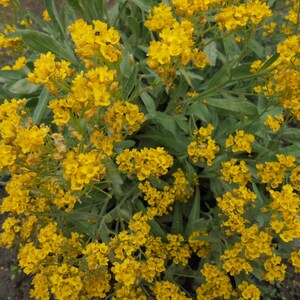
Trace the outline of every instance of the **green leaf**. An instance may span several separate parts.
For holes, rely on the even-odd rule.
[[[156,112],[156,106],[153,99],[147,92],[143,92],[140,96],[149,114],[150,119],[151,118],[154,117],[154,116]]]
[[[298,128],[290,128],[288,127],[284,129],[282,133],[282,138],[287,141],[293,143],[296,141],[300,141],[300,129]]]
[[[200,197],[200,192],[198,186],[196,189],[193,205],[188,219],[188,223],[186,227],[185,235],[188,236],[193,232],[193,223],[200,218],[200,202],[201,204]]]
[[[128,25],[132,33],[133,37],[133,39],[137,42],[138,39],[140,35],[140,29],[139,24],[136,18],[132,17],[133,16],[128,16]]]
[[[25,42],[31,49],[36,51],[40,53],[45,53],[49,51],[62,58],[66,60],[71,62],[76,65],[80,63],[79,62],[74,55],[75,54],[65,50],[63,46],[55,40],[49,35],[33,30],[21,30],[20,32]]]
[[[249,44],[249,48],[260,58],[263,58],[265,55],[265,49],[261,44],[256,41],[257,40],[252,39]]]
[[[206,105],[202,103],[193,103],[185,108],[184,110],[184,114],[188,116],[195,116],[206,123],[211,123],[211,114],[207,106],[208,105]]]
[[[145,134],[138,135],[137,138],[141,139],[147,146],[156,147],[161,146],[165,147],[167,151],[171,154],[178,155],[186,155],[187,157],[187,147],[189,142],[187,137],[185,136],[187,135],[181,135],[177,134],[175,137],[170,134],[170,132],[163,129],[149,128],[147,128],[147,133]]]
[[[284,148],[278,151],[279,154],[289,155],[293,155],[298,154],[300,153],[300,142],[295,142],[293,145],[287,146]]]
[[[83,12],[78,0],[67,0],[68,5],[77,13],[81,16],[83,15]]]
[[[181,206],[182,205],[180,202],[176,201],[174,207],[174,212],[172,226],[172,234],[178,234],[178,233],[182,234],[184,233],[183,220],[183,216]]]
[[[177,135],[178,131],[175,120],[172,116],[167,114],[163,112],[156,112],[156,113],[152,119],[154,120],[164,128],[169,131],[175,136]]]
[[[173,262],[166,270],[164,273],[164,281],[174,281],[174,274],[176,270],[176,266],[177,267]]]
[[[0,86],[0,87],[0,100],[9,99],[11,98],[11,94],[9,94],[7,90],[1,87],[3,86]],[[3,102],[2,100],[0,103],[2,104]]]
[[[150,1],[144,0],[131,0],[129,1],[133,3],[137,6],[143,11],[147,13],[148,13],[151,8],[150,3]]]
[[[8,88],[8,91],[14,94],[22,95],[26,95],[31,94],[35,92],[40,89],[40,85],[38,85],[31,83],[26,79],[28,78],[25,78],[21,79],[16,82]]]
[[[39,98],[38,103],[34,111],[33,116],[34,124],[39,124],[40,122],[43,118],[44,114],[47,109],[48,102],[50,97],[50,94],[48,90],[44,87]]]
[[[237,100],[223,98],[223,99],[212,98],[208,98],[207,101],[207,105],[211,106],[231,112],[238,113],[245,115],[258,115],[258,111],[257,110],[256,105],[247,101],[243,100],[235,99]]]
[[[182,68],[180,70],[181,73],[184,77],[189,86],[193,89],[194,89],[192,82],[189,76],[188,72],[184,71],[186,70]]]
[[[207,44],[204,48],[204,51],[206,55],[206,57],[210,64],[210,66],[215,66],[217,58],[217,46],[216,42],[209,38],[206,38],[205,40]]]
[[[17,81],[25,77],[25,74],[22,72],[21,72],[14,70],[0,70],[0,83],[10,82],[11,81]]]
[[[55,0],[45,0],[45,7],[47,10],[51,19],[50,23],[51,22],[55,28],[57,32],[60,32],[62,38],[66,39],[66,34],[64,29],[61,23],[59,15],[58,15],[54,1]]]
[[[138,68],[138,64],[132,64],[124,74],[123,87],[122,95],[124,100],[128,100],[130,97],[131,93],[133,90],[137,85],[137,78]]]
[[[270,57],[261,67],[259,71],[259,72],[265,70],[270,66],[278,59],[280,55],[279,53],[276,53]]]
[[[224,36],[222,39],[224,47],[225,52],[228,58],[231,58],[235,56],[239,56],[241,53],[241,51],[235,39],[233,34],[232,34],[228,36]]]

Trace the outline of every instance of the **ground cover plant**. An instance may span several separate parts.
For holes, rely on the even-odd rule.
[[[18,1],[0,0],[1,10],[13,9],[18,17],[9,24],[1,23],[0,43],[2,54],[10,64],[2,62],[0,74],[0,170],[7,195],[1,201],[0,214],[7,214],[0,235],[0,247],[18,247],[19,265],[25,273],[33,276],[31,298],[38,299],[271,299],[286,278],[300,272],[300,221],[299,217],[300,189],[300,100],[299,96],[300,70],[299,1],[182,0],[164,1],[133,0],[127,1],[69,0],[56,5],[54,1],[46,0],[43,18],[24,11]]]

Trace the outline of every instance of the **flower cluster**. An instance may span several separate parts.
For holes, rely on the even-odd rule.
[[[82,58],[84,62],[87,67],[92,67],[94,64],[99,63],[98,60],[103,61],[113,62],[117,62],[121,55],[119,43],[120,37],[119,33],[113,28],[108,28],[107,24],[98,20],[93,21],[93,26],[87,24],[87,22],[82,19],[77,19],[75,23],[69,26],[69,30],[71,34],[73,40],[76,46],[76,53]]]
[[[181,66],[185,66],[192,61],[195,66],[201,69],[205,68],[208,63],[205,52],[201,51],[193,45],[196,43],[193,41],[194,25],[188,20],[183,18],[181,22],[179,22],[172,16],[171,7],[165,4],[160,4],[159,6],[154,8],[145,24],[148,29],[152,31],[159,31],[159,36],[161,40],[157,41],[151,41],[147,55],[149,57],[147,63],[149,67],[158,71],[158,75],[161,77],[168,87],[171,85],[176,76],[176,70]]]
[[[208,124],[208,126],[206,127],[202,127],[198,130],[195,130],[193,136],[194,141],[188,145],[188,154],[195,164],[199,159],[201,163],[206,160],[207,165],[210,166],[212,165],[212,161],[215,157],[216,152],[220,150],[219,146],[216,145],[216,141],[211,137],[214,128],[212,124]]]
[[[226,181],[230,183],[235,183],[241,186],[246,186],[249,181],[250,183],[251,179],[251,174],[249,173],[249,169],[246,164],[243,160],[239,161],[239,163],[237,159],[230,159],[232,160],[226,162],[222,162],[222,166],[221,170],[222,176],[221,178]]]
[[[287,156],[281,155],[283,154],[277,155],[278,162],[267,162],[266,161],[265,166],[262,164],[257,164],[256,167],[259,172],[257,174],[263,183],[267,183],[272,188],[276,188],[281,184],[282,184],[287,171],[295,167],[295,163],[296,159],[295,157],[291,155]]]
[[[218,23],[219,27],[223,30],[235,30],[239,27],[245,27],[249,22],[255,26],[272,15],[271,9],[263,1],[255,0],[256,1],[251,1],[245,4],[241,4],[237,6],[229,6],[221,9],[220,13],[213,16]]]
[[[232,147],[232,152],[234,152],[245,151],[250,154],[252,151],[251,142],[252,144],[255,140],[255,137],[251,134],[244,134],[246,133],[242,130],[237,130],[235,135],[230,135],[226,141],[226,148]]]
[[[284,120],[284,116],[282,114],[280,115],[276,115],[273,117],[272,115],[268,115],[268,116],[265,122],[264,123],[265,126],[269,127],[272,131],[276,132],[280,129],[281,125],[282,124]]]
[[[40,58],[35,61],[34,64],[35,67],[34,72],[28,74],[28,80],[36,84],[42,84],[47,87],[50,92],[54,95],[57,95],[58,91],[57,86],[64,86],[64,80],[72,75],[73,71],[70,67],[71,63],[65,60],[59,61],[55,61],[56,58],[54,54],[50,52],[45,54],[41,54]]]
[[[299,116],[299,37],[297,33],[299,2],[287,0],[291,8],[287,14],[280,12],[280,23],[267,20],[273,13],[265,1],[173,0],[150,9],[144,26],[133,18],[144,13],[145,6],[132,0],[121,6],[116,2],[111,10],[99,9],[99,0],[73,5],[67,16],[76,12],[89,20],[78,19],[68,27],[55,11],[44,11],[41,27],[53,35],[59,29],[55,46],[42,45],[44,55],[33,51],[35,43],[29,43],[25,53],[0,71],[2,98],[0,109],[0,170],[6,193],[0,204],[0,214],[6,215],[0,235],[0,246],[10,248],[17,245],[19,265],[32,279],[31,297],[38,299],[78,300],[87,299],[222,299],[257,300],[265,297],[267,292],[260,288],[260,281],[279,287],[290,274],[289,270],[300,273],[300,252],[296,244],[300,234],[300,174],[299,157],[293,154],[299,145],[292,140],[298,135],[297,120]],[[15,33],[16,27],[6,27],[0,38],[0,47],[5,48],[19,44],[21,39],[17,35],[24,35],[25,45],[37,31]],[[268,35],[271,45],[265,49],[256,44]],[[109,24],[92,18],[99,16]],[[108,23],[115,23],[120,33],[115,29]],[[24,19],[18,26],[27,27]],[[7,5],[8,1],[0,1],[0,5]]]
[[[121,154],[116,157],[116,162],[119,166],[119,170],[123,173],[128,174],[128,176],[133,176],[131,175],[136,174],[139,181],[142,181],[148,178],[157,178],[163,175],[167,174],[168,170],[173,164],[173,157],[166,152],[162,147],[154,148],[147,148],[145,147],[139,151],[136,149],[131,150],[125,149]]]

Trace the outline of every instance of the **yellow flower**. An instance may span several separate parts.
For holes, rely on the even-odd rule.
[[[188,297],[187,297],[183,291],[181,291],[179,286],[169,281],[156,281],[152,288],[151,288],[154,293],[157,300],[172,299],[184,300],[193,299]]]
[[[246,152],[250,154],[252,151],[251,142],[252,144],[255,140],[255,137],[251,134],[244,134],[246,133],[242,130],[236,130],[236,136],[230,135],[228,139],[226,139],[226,148],[232,147],[232,152],[246,151]]]
[[[221,171],[222,174],[221,179],[222,179],[230,183],[235,183],[241,186],[246,186],[248,182],[251,182],[251,175],[245,161],[241,160],[239,163],[237,159],[230,159],[232,160],[226,162],[222,162],[222,166]]]
[[[48,12],[48,10],[44,10],[42,14],[43,19],[47,22],[51,21],[51,18]]]
[[[253,300],[260,300],[261,298],[261,293],[259,289],[253,284],[249,284],[248,282],[244,281],[242,281],[242,283],[238,285],[238,289],[240,292],[242,297],[239,298],[239,300],[248,300],[246,299]]]
[[[230,279],[224,271],[213,265],[206,262],[201,270],[202,275],[205,277],[205,282],[198,287],[196,291],[198,300],[207,299],[215,299],[219,298],[224,299],[230,299],[231,294],[233,289],[231,284]]]
[[[131,174],[136,174],[139,181],[142,181],[150,177],[158,178],[158,177],[167,173],[169,168],[173,165],[173,157],[166,152],[163,147],[152,148],[148,148],[144,147],[141,151],[134,149],[133,150],[125,149],[121,154],[116,157],[116,162],[119,166],[119,170],[123,173],[127,173],[130,177]]]
[[[55,61],[56,58],[54,54],[48,51],[47,54],[41,54],[39,59],[34,62],[34,71],[28,74],[28,81],[32,82],[36,84],[43,84],[49,90],[52,95],[57,95],[59,89],[64,84],[62,83],[66,78],[71,76],[74,71],[68,67],[72,64],[64,60],[60,61]]]
[[[0,5],[5,6],[3,7],[8,7],[10,5],[10,1],[8,0],[0,0]]]
[[[215,157],[215,153],[219,151],[220,150],[219,146],[216,145],[215,140],[211,138],[211,135],[214,129],[214,127],[210,124],[209,123],[207,127],[202,127],[198,130],[194,130],[193,141],[188,146],[188,152],[187,150],[189,156],[193,161],[195,164],[199,160],[203,163],[206,159],[207,161],[207,165],[210,166],[212,165],[212,161]]]
[[[171,6],[167,5],[167,4],[162,3],[158,6],[154,7],[152,11],[150,13],[148,17],[148,19],[144,24],[149,30],[154,31],[159,31],[166,27],[168,27],[172,25],[176,20],[173,16]]]
[[[263,278],[271,283],[274,283],[275,280],[278,280],[280,282],[284,280],[285,278],[285,274],[287,266],[285,264],[281,264],[282,258],[279,256],[273,255],[273,256],[265,261],[264,266],[267,273],[263,274]]]
[[[272,115],[268,115],[268,116],[265,122],[264,123],[265,127],[266,126],[273,130],[271,131],[277,132],[280,128],[281,124],[283,123],[284,119],[283,115],[282,114],[280,115],[276,115],[273,117]]]

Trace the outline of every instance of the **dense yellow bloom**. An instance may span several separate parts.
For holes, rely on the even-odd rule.
[[[73,151],[68,152],[66,158],[63,160],[64,178],[71,181],[71,189],[75,191],[78,190],[83,190],[84,186],[94,181],[101,179],[101,177],[105,175],[106,169],[102,162],[104,156],[98,152],[94,150],[86,153],[77,153]]]
[[[6,35],[2,33],[0,33],[0,49],[13,48],[11,49],[17,48],[21,40],[21,37],[6,37]],[[8,30],[7,34],[15,31],[14,27],[12,30]]]
[[[253,62],[250,67],[250,72],[254,74],[258,72],[262,65],[262,61],[261,60],[257,60]]]
[[[209,242],[205,240],[201,240],[200,237],[208,237],[208,235],[206,232],[202,231],[194,231],[189,237],[188,242],[191,248],[199,257],[204,258],[208,255],[211,250],[210,244]]]
[[[281,192],[270,189],[270,194],[272,201],[269,207],[274,211],[279,212],[282,218],[282,222],[278,221],[278,217],[274,214],[271,224],[272,229],[279,234],[280,238],[285,242],[289,242],[300,237],[300,223],[299,216],[300,198],[298,194],[294,192],[292,185],[283,185]]]
[[[145,23],[146,27],[153,31],[160,31],[159,36],[160,40],[158,41],[154,40],[150,42],[149,49],[147,54],[148,58],[147,63],[150,68],[158,71],[158,76],[162,78],[167,87],[168,90],[176,76],[176,70],[181,66],[185,66],[191,61],[195,66],[202,69],[209,63],[204,52],[196,48],[193,49],[195,43],[193,39],[194,25],[187,19],[183,19],[179,23],[172,15],[171,7],[165,4],[161,4],[157,7],[155,7]]]
[[[223,4],[221,3],[225,1],[215,0],[207,0],[203,1],[193,0],[173,0],[172,3],[176,9],[176,13],[179,15],[183,15],[189,17],[190,17],[199,12],[203,12],[208,11],[210,7],[214,7],[217,4]]]
[[[295,270],[296,273],[300,273],[300,250],[296,251],[292,251],[291,254],[290,260],[295,269]]]
[[[162,191],[160,191],[156,188],[152,187],[149,181],[144,182],[146,183],[140,183],[138,187],[145,194],[144,196],[144,200],[148,203],[150,207],[147,208],[147,214],[151,220],[153,218],[156,216],[161,216],[164,214],[169,213],[167,212],[172,211],[173,207],[172,206],[175,200],[175,195],[169,187],[165,186]]]
[[[167,173],[169,168],[173,165],[173,157],[166,152],[163,147],[153,148],[147,148],[145,147],[139,151],[136,149],[131,150],[125,149],[121,154],[116,157],[116,162],[119,166],[119,170],[123,173],[128,174],[129,177],[133,174],[137,175],[138,180],[142,181],[148,178],[152,177],[157,178]]]
[[[121,262],[115,262],[115,263],[111,269],[111,270],[115,276],[116,281],[121,283],[126,286],[129,286],[134,285],[140,276],[141,272],[141,265],[138,261],[131,257],[130,257]]]
[[[88,269],[93,270],[108,265],[108,254],[109,250],[108,246],[104,243],[91,243],[86,246],[86,249],[82,251],[88,264]]]
[[[9,0],[0,0],[0,5],[5,6],[3,7],[8,7],[10,5]]]
[[[56,299],[62,300],[73,299],[78,299],[78,296],[83,285],[82,281],[81,276],[77,267],[71,266],[65,263],[64,263],[59,266],[53,266],[51,271],[52,271],[49,275],[49,281],[51,285],[51,291]]]
[[[245,207],[249,201],[253,203],[256,199],[256,195],[250,190],[243,186],[241,186],[237,189],[233,189],[233,192],[227,192],[221,197],[217,197],[217,201],[218,205],[223,212],[227,214],[228,213],[232,212],[237,214],[241,214],[241,215],[245,213]]]
[[[169,27],[173,25],[176,21],[177,20],[173,17],[172,10],[171,6],[170,6],[166,4],[162,3],[155,7],[153,9],[150,13],[148,17],[148,19],[144,24],[145,27],[152,31],[159,31],[166,27]]]
[[[105,106],[109,106],[111,102],[110,98],[111,96],[109,90],[115,79],[116,75],[116,71],[112,70],[109,70],[107,66],[99,67],[98,68],[90,69],[85,73],[82,71],[78,74],[72,82],[72,86],[71,91],[73,100],[71,97],[69,103],[75,102],[71,106],[73,110],[78,111],[78,108],[88,107],[93,106],[98,107]],[[97,113],[97,110],[94,112]]]
[[[16,233],[20,231],[21,227],[20,226],[20,220],[17,219],[12,217],[7,217],[3,223],[2,226],[3,232],[0,233],[0,247],[6,246],[5,247],[7,248],[11,248],[15,239],[16,235]]]
[[[276,93],[279,97],[283,108],[289,109],[295,117],[299,120],[300,118],[300,102],[299,98],[300,80],[300,74],[299,69],[300,63],[299,56],[300,40],[299,36],[295,35],[291,35],[285,39],[282,43],[279,43],[277,47],[277,51],[280,55],[276,63],[276,69],[272,73],[272,78],[266,82],[266,83],[262,88],[264,92],[265,96],[273,95]]]
[[[265,261],[264,266],[267,273],[263,274],[263,278],[271,283],[274,283],[275,280],[278,280],[280,282],[284,280],[285,279],[286,265],[282,263],[282,258],[279,256],[273,255],[273,256]]]
[[[224,270],[232,276],[234,276],[240,274],[241,272],[245,272],[247,274],[251,273],[253,271],[253,267],[251,266],[249,262],[247,262],[244,258],[238,257],[230,257],[232,258],[224,259],[223,257],[224,261],[222,267]]]
[[[98,272],[94,273],[87,272],[83,275],[82,276],[83,290],[82,288],[81,294],[83,295],[82,298],[86,297],[87,299],[91,299],[96,298],[105,299],[107,295],[107,294],[111,289],[110,280],[111,282],[111,277],[110,273],[107,272],[109,271],[101,271],[100,273]]]
[[[35,186],[35,182],[36,174],[32,173],[23,173],[21,174],[13,174],[13,175],[10,181],[6,186],[6,191],[8,195],[7,197],[4,197],[2,203],[0,207],[0,213],[8,212],[16,214],[20,214],[27,213],[30,211],[34,211],[38,205],[38,200],[36,203],[31,201],[30,190]]]
[[[276,115],[273,117],[272,115],[268,115],[268,116],[265,122],[264,123],[265,126],[269,127],[273,131],[275,132],[279,130],[282,123],[283,123],[284,119],[283,115],[282,114],[280,115]]]
[[[296,166],[298,167],[293,168],[293,169],[290,176],[290,180],[294,189],[300,192],[300,165]]]
[[[249,171],[249,169],[246,164],[243,160],[239,161],[239,163],[237,159],[230,159],[232,160],[226,162],[222,162],[222,167],[221,171],[222,175],[221,178],[222,179],[230,183],[235,183],[241,186],[246,186],[248,182],[251,182],[251,175]]]
[[[297,1],[293,0],[295,1],[290,1],[291,3],[290,9],[288,15],[285,16],[285,19],[289,20],[291,23],[296,25],[299,20],[299,13],[300,5],[299,1],[295,0]]]
[[[90,59],[95,57],[100,59],[104,61],[106,60],[110,62],[117,62],[121,56],[121,52],[119,50],[118,43],[120,39],[120,35],[118,33],[114,28],[108,28],[107,24],[102,22],[98,20],[94,20],[92,25],[88,25],[87,22],[82,19],[77,19],[75,23],[69,26],[68,28],[71,34],[73,40],[76,46],[76,52],[83,60],[86,64],[87,67],[94,64]]]
[[[1,140],[0,143],[0,172],[5,168],[14,165],[15,161],[17,157],[15,152],[12,146],[11,145],[7,145],[3,143],[3,140]]]
[[[245,4],[241,4],[238,6],[229,6],[225,8],[221,8],[221,12],[215,15],[214,17],[218,24],[221,29],[226,30],[235,30],[239,27],[243,27],[247,25],[250,21],[255,26],[259,24],[263,20],[267,18],[272,15],[271,9],[263,2],[258,0],[254,0]]]
[[[168,243],[166,246],[166,248],[168,252],[168,256],[172,259],[175,264],[179,264],[180,263],[184,266],[186,266],[191,255],[191,251],[188,244],[185,242],[183,236],[179,234],[175,235],[173,234],[169,234],[167,235]]]
[[[152,288],[151,288],[154,293],[157,300],[173,299],[180,300],[184,300],[193,299],[188,297],[187,297],[183,291],[181,291],[179,286],[169,281],[164,281],[158,282],[157,280],[153,286]]]
[[[193,134],[193,139],[194,141],[188,145],[188,153],[189,157],[193,160],[194,163],[197,163],[199,159],[201,161],[199,162],[204,162],[206,159],[208,167],[212,165],[212,161],[215,157],[216,152],[220,150],[219,146],[216,145],[215,140],[211,138],[212,133],[214,129],[214,127],[210,124],[209,123],[207,127],[202,127],[198,130],[195,130]]]
[[[33,242],[29,242],[20,248],[18,255],[18,258],[20,267],[22,267],[25,274],[29,274],[36,273],[39,269],[42,262],[46,257],[48,253],[42,250],[43,249],[38,249],[34,246]]]
[[[55,96],[58,92],[59,88],[63,87],[63,81],[68,77],[72,75],[73,71],[70,67],[71,63],[64,60],[58,61],[55,60],[56,58],[54,54],[50,52],[45,53],[47,54],[41,54],[39,59],[34,62],[34,71],[28,74],[28,81],[32,82],[36,84],[42,84]]]
[[[4,103],[0,106],[0,134],[4,144],[11,144],[14,140],[16,136],[18,126],[21,122],[21,112],[23,109],[25,105],[25,99],[19,100],[13,99],[9,101],[4,99]]]
[[[198,300],[204,300],[202,299],[212,300],[217,298],[226,299],[230,299],[232,291],[232,286],[229,278],[225,272],[217,267],[211,264],[205,263],[201,271],[202,274],[205,278],[205,282],[198,287],[196,291]]]
[[[293,155],[285,156],[281,154],[282,155],[277,155],[278,162],[267,162],[266,161],[265,166],[262,164],[257,164],[256,167],[258,171],[259,171],[257,175],[261,180],[262,183],[268,183],[272,188],[276,188],[281,184],[282,184],[287,170],[292,168],[296,165],[293,163],[297,160],[296,159]]]
[[[250,260],[254,260],[260,257],[264,254],[270,256],[272,255],[272,250],[271,246],[272,240],[272,236],[267,233],[268,232],[260,231],[258,227],[256,224],[255,224],[250,227],[243,230],[241,240],[242,245],[245,246],[245,257]]]
[[[277,51],[280,55],[280,59],[286,61],[290,62],[292,58],[296,57],[296,55],[300,53],[300,49],[299,51],[300,45],[300,39],[299,35],[292,35],[294,36],[287,37],[284,41],[283,43],[279,43],[277,47]]]
[[[194,191],[195,190],[191,187],[189,182],[182,169],[178,168],[177,171],[172,174],[172,178],[173,176],[175,180],[174,181],[173,187],[171,188],[171,192],[175,194],[175,198],[181,202],[187,202],[189,198],[193,195]]]
[[[253,284],[249,284],[248,282],[244,281],[242,281],[242,283],[238,285],[238,289],[241,294],[241,298],[240,296],[239,300],[260,300],[261,298],[261,293],[259,289]]]
[[[255,137],[251,134],[244,134],[246,133],[242,130],[236,130],[236,136],[230,135],[228,139],[226,139],[226,148],[232,147],[232,152],[246,151],[246,152],[250,154],[252,151],[251,142],[252,144],[255,140]]]
[[[140,111],[138,106],[125,101],[116,101],[101,117],[109,129],[110,133],[115,141],[119,141],[123,140],[126,135],[130,135],[140,129],[141,125],[146,119],[145,115]]]
[[[43,146],[45,142],[45,138],[49,130],[49,128],[41,125],[40,127],[34,126],[30,128],[21,128],[17,130],[16,140],[15,138],[14,143],[15,146],[20,148],[20,151],[24,154],[31,152],[37,151],[39,150],[41,146]]]

